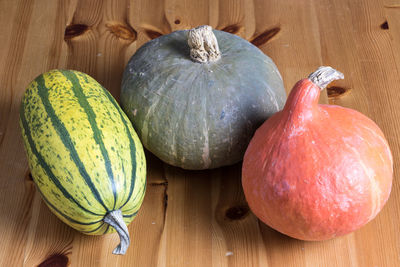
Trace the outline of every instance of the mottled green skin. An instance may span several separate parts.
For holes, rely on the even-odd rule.
[[[208,169],[232,164],[242,160],[246,148],[257,127],[274,113],[282,109],[286,99],[286,95],[280,74],[272,60],[256,47],[240,37],[225,32],[214,30],[221,52],[221,59],[212,63],[197,63],[190,59],[187,41],[187,31],[177,31],[150,41],[140,48],[130,60],[124,72],[121,95],[122,107],[133,123],[145,147],[165,162],[186,169]]]

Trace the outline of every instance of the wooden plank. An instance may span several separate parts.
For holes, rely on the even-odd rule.
[[[358,3],[349,1],[345,3],[330,2],[325,5],[321,4],[317,7],[321,10],[319,22],[322,28],[335,29],[335,33],[321,30],[321,43],[324,48],[323,57],[329,58],[330,64],[335,65],[345,73],[346,78],[339,83],[346,88],[351,88],[351,93],[332,102],[336,104],[353,108],[365,114],[377,123],[385,134],[391,147],[394,157],[395,170],[400,167],[398,158],[399,152],[399,124],[400,112],[397,106],[400,100],[398,92],[399,88],[399,73],[393,55],[399,53],[392,46],[388,32],[379,26],[385,21],[385,14],[384,5],[378,1],[365,1]],[[400,249],[400,243],[395,241],[395,236],[399,234],[398,224],[400,216],[398,207],[399,199],[398,195],[393,193],[386,206],[376,219],[355,233],[351,244],[357,249],[353,252],[359,266],[375,265],[392,266],[400,265],[399,253]],[[393,191],[398,190],[395,177]],[[385,246],[389,242],[392,246]]]
[[[56,28],[60,26],[57,12],[61,13],[56,2],[36,4],[32,1],[1,1],[0,6],[1,13],[0,20],[5,33],[0,36],[6,45],[1,49],[0,78],[1,89],[0,122],[0,127],[2,134],[0,138],[0,161],[1,193],[2,199],[0,206],[0,211],[2,215],[0,231],[3,246],[0,252],[0,266],[22,266],[26,258],[26,250],[30,248],[27,239],[42,244],[41,249],[48,251],[56,250],[64,246],[56,241],[61,236],[65,236],[64,226],[52,215],[45,219],[43,224],[37,224],[37,218],[41,213],[42,207],[33,184],[29,178],[27,164],[18,122],[19,116],[19,103],[25,88],[32,79],[41,72],[58,65],[63,58],[54,39],[63,33]],[[32,239],[37,229],[42,229],[40,235],[47,239]],[[48,13],[47,17],[40,16],[41,12]],[[62,242],[69,242],[67,237]],[[49,215],[47,209],[44,214]],[[44,231],[50,235],[44,235]]]
[[[118,242],[117,234],[96,237],[83,235],[65,225],[53,215],[43,203],[30,178],[18,126],[18,107],[25,87],[38,74],[53,68],[70,68],[83,71],[94,77],[118,99],[122,74],[126,63],[135,50],[149,40],[172,31],[205,24],[237,34],[254,43],[274,60],[281,71],[287,92],[299,80],[322,64],[331,65],[344,72],[346,79],[335,83],[331,91],[338,94],[330,102],[359,110],[377,122],[387,136],[394,155],[396,171],[399,167],[400,137],[399,83],[400,53],[400,4],[399,0],[363,1],[279,1],[275,0],[205,1],[180,0],[68,1],[47,1],[8,0],[0,2],[0,42],[0,171],[1,186],[0,219],[0,266],[32,266],[55,263],[74,266],[393,266],[400,265],[400,236],[398,227],[400,216],[399,184],[395,176],[392,196],[387,205],[375,220],[355,233],[323,242],[305,242],[286,237],[258,221],[248,208],[241,188],[240,175],[241,164],[209,171],[191,172],[168,166],[148,153],[148,186],[143,206],[137,218],[129,227],[133,242],[126,256],[115,256],[110,253]],[[326,95],[320,101],[328,102]]]
[[[253,40],[258,39],[257,46],[261,49],[274,60],[281,72],[287,93],[288,93],[297,81],[306,77],[320,66],[329,63],[323,61],[321,55],[320,34],[320,30],[317,18],[317,11],[313,1],[289,1],[267,0],[269,1],[256,0],[254,4],[255,8],[256,28],[252,38]],[[322,93],[320,103],[327,103],[326,94]]]

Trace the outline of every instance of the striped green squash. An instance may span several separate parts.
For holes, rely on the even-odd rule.
[[[146,183],[146,164],[143,148],[130,122],[113,97],[97,82],[89,76],[81,72],[66,70],[52,70],[37,77],[28,87],[23,97],[20,112],[20,123],[30,169],[35,183],[47,206],[64,222],[75,229],[85,234],[98,235],[117,231],[122,241],[113,253],[124,254],[129,244],[129,235],[127,226],[135,217],[143,200]]]

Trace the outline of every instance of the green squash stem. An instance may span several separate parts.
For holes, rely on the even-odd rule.
[[[121,210],[115,210],[110,212],[104,217],[103,221],[111,226],[116,230],[119,235],[120,239],[120,244],[113,250],[113,254],[121,255],[125,254],[129,246],[130,242],[129,232],[127,226],[123,220],[123,216]]]
[[[219,60],[221,56],[217,40],[212,30],[212,26],[204,25],[189,30],[188,35],[188,44],[190,48],[190,56],[192,60],[196,62],[203,63],[213,62]]]

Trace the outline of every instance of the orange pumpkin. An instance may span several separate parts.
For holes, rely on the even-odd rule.
[[[386,203],[391,190],[393,171],[393,161],[391,152],[383,133],[374,122],[362,114],[354,110],[333,105],[318,105],[319,93],[330,81],[344,77],[341,73],[329,67],[321,67],[308,78],[300,81],[293,87],[283,110],[277,113],[264,123],[256,132],[248,147],[244,157],[242,176],[243,189],[250,208],[260,220],[280,232],[295,238],[305,240],[323,240],[346,234],[359,228],[374,218]]]

